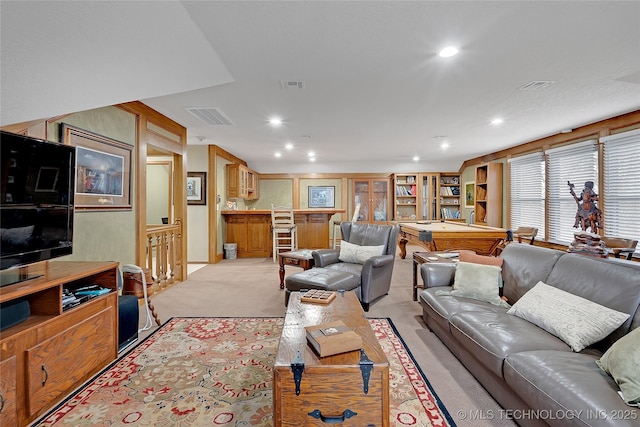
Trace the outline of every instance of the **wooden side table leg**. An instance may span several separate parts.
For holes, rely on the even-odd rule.
[[[417,269],[418,263],[414,256],[413,261],[413,291],[413,301],[417,301],[417,288],[418,290],[417,283]]]
[[[280,283],[279,285],[280,289],[284,289],[284,280],[285,272],[284,261],[282,257],[279,257],[279,273]]]

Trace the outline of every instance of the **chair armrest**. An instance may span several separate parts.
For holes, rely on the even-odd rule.
[[[379,256],[375,256],[370,258],[366,260],[363,266],[363,269],[370,265],[374,268],[385,266],[394,263],[394,255],[381,255]]]
[[[340,262],[339,259],[339,249],[319,249],[312,251],[312,255],[314,260],[315,267],[324,267],[328,265]]]
[[[454,282],[456,267],[456,265],[452,263],[423,263],[420,271],[425,289],[432,287],[451,286]]]

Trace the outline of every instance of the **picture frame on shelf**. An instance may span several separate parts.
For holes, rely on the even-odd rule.
[[[186,192],[188,205],[206,205],[206,172],[188,172],[187,175]]]
[[[132,209],[131,200],[131,156],[133,147],[129,144],[66,124],[61,123],[61,140],[64,144],[76,147],[76,180],[74,197],[75,201],[75,208],[90,210],[128,210]]]
[[[308,202],[309,208],[335,208],[335,186],[309,186]]]
[[[475,182],[465,182],[464,187],[464,204],[465,208],[474,208],[475,202]]]

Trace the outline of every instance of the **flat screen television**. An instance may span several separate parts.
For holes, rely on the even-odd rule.
[[[29,264],[71,254],[73,237],[75,162],[75,148],[70,146],[7,132],[0,131],[1,164],[0,177],[0,265],[1,286],[29,279],[23,276],[19,267]]]

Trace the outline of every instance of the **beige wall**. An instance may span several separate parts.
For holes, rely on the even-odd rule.
[[[211,203],[215,203],[215,194],[207,185],[207,190],[206,205],[188,205],[187,210],[188,219],[187,224],[187,262],[204,263],[208,262],[208,256],[209,244],[208,240],[209,232],[208,209]],[[188,172],[208,172],[208,146],[196,145],[194,146],[187,146],[187,156]],[[206,180],[210,181],[209,175]]]
[[[135,235],[136,231],[135,222],[135,174],[134,149],[131,161],[132,168],[131,181],[131,194],[132,210],[110,211],[106,210],[94,211],[75,210],[74,219],[73,254],[62,258],[66,260],[97,261],[118,261],[122,263],[135,263]],[[105,107],[103,108],[76,113],[66,116],[58,122],[53,122],[48,128],[48,139],[55,141],[60,141],[60,123],[66,123],[122,142],[135,147],[136,137],[136,121],[135,116],[116,107]]]

